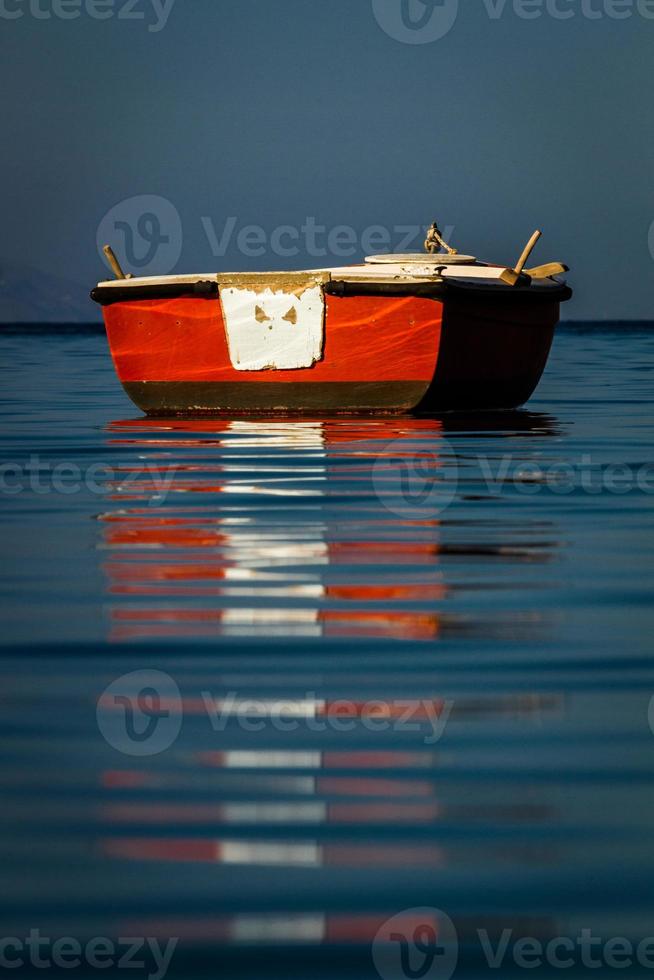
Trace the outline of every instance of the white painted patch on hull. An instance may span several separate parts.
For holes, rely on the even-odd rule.
[[[323,357],[325,306],[323,290],[319,284],[294,291],[268,288],[258,290],[240,287],[222,287],[220,295],[230,358],[234,369],[241,371],[279,370],[308,368]]]

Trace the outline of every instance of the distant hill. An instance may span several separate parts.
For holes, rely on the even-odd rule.
[[[100,317],[99,309],[90,299],[88,286],[46,273],[36,269],[0,259],[0,323],[21,323],[53,322],[84,323],[98,321]]]

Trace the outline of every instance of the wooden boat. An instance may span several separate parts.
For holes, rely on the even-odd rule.
[[[128,396],[148,415],[165,416],[227,412],[393,413],[513,408],[527,401],[538,384],[548,358],[561,303],[573,295],[567,284],[554,277],[568,269],[555,263],[525,271],[526,260],[541,233],[535,233],[515,269],[493,266],[461,255],[444,243],[435,224],[426,242],[427,254],[372,256],[362,265],[295,272],[205,274],[140,278],[125,277],[110,247],[104,248],[118,278],[99,283],[90,296],[101,305],[115,368]]]

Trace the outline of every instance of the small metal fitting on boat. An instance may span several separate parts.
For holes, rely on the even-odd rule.
[[[442,251],[449,255],[454,255],[458,254],[458,250],[453,248],[447,244],[444,240],[436,222],[434,222],[430,228],[424,243],[425,250],[429,253],[436,253]]]

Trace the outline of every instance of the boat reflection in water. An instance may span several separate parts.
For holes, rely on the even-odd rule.
[[[537,867],[544,860],[539,833],[558,819],[560,800],[538,782],[523,781],[531,760],[520,756],[521,740],[566,713],[562,695],[511,675],[514,665],[525,664],[524,648],[546,644],[553,623],[534,597],[559,545],[553,524],[492,511],[502,503],[480,467],[485,425],[494,438],[514,439],[513,452],[526,455],[527,440],[556,434],[556,424],[547,417],[518,412],[476,419],[200,420],[137,420],[112,423],[107,439],[124,461],[109,490],[99,526],[108,597],[109,638],[115,648],[142,647],[144,662],[173,674],[181,690],[184,725],[175,747],[154,758],[124,762],[102,772],[101,853],[109,863],[137,864],[144,883],[150,880],[149,868],[184,867],[173,889],[158,874],[160,917],[127,916],[120,926],[133,934],[178,936],[189,945],[369,944],[385,917],[411,905],[434,904],[433,875],[438,872],[445,904],[455,871],[474,867],[477,852],[491,877],[503,866]],[[519,897],[502,926],[523,915]],[[351,912],[352,887],[356,887],[358,912]],[[476,748],[465,747],[472,731]],[[447,439],[455,433],[458,453]],[[547,861],[558,847],[549,843]]]
[[[459,465],[444,439],[442,422],[427,420],[365,422],[159,421],[146,419],[112,425],[112,444],[139,451],[133,466],[126,464],[110,498],[124,507],[102,514],[104,547],[112,553],[104,565],[112,598],[111,616],[113,640],[225,636],[358,636],[430,640],[444,629],[478,630],[468,616],[447,615],[442,604],[456,584],[447,585],[442,558],[479,557],[547,562],[550,546],[442,544],[440,531],[449,481],[456,492]],[[441,479],[445,498],[429,491]],[[520,627],[520,617],[512,616],[508,626],[512,632]],[[525,413],[505,413],[524,423]]]

